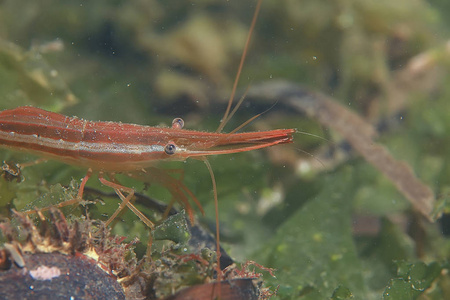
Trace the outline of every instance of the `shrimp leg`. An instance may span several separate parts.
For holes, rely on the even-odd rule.
[[[99,174],[99,181],[104,185],[110,187],[114,189],[116,193],[122,201],[120,205],[113,214],[106,222],[105,225],[108,226],[126,206],[136,214],[148,227],[152,229],[155,227],[154,223],[149,220],[144,214],[131,203],[131,199],[133,198],[134,194],[134,189],[124,186],[118,183],[116,179],[114,179],[113,175],[110,175],[111,179],[116,182],[106,180],[101,171]],[[122,192],[128,193],[127,194],[126,198]]]
[[[81,202],[83,198],[84,189],[87,182],[92,175],[93,172],[92,169],[88,169],[87,173],[83,179],[82,180],[79,188],[76,197],[70,200],[67,200],[58,204],[42,208],[37,210],[37,209],[28,210],[23,212],[24,214],[28,215],[36,213],[39,211],[41,212],[46,211],[53,207],[61,208],[66,206],[71,205],[77,204]]]

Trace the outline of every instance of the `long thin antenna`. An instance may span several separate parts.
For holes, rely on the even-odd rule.
[[[226,124],[228,120],[227,120],[236,91],[239,80],[244,63],[248,50],[251,37],[254,30],[255,26],[261,6],[262,0],[258,0],[255,11],[247,38],[241,58],[237,73],[235,79],[230,97],[229,99],[227,108],[220,124],[216,131],[217,132],[221,132]]]
[[[252,117],[246,121],[230,132],[229,132],[230,134],[234,133],[238,131],[250,123],[254,120],[267,112],[273,108],[277,103],[276,101],[272,106],[263,112],[256,115]]]
[[[242,103],[244,101],[250,87],[249,85],[246,90],[233,109],[228,115],[227,119],[226,120],[222,120],[222,122],[228,123],[229,119],[230,121],[231,119],[238,109]]]
[[[217,188],[214,174],[211,166],[209,162],[205,156],[199,158],[203,160],[206,165],[211,177],[213,189],[215,207],[216,225],[216,248],[217,270],[217,280],[219,283],[222,279],[222,274],[220,264],[221,251],[220,250],[220,238],[219,217],[219,212],[218,201]]]

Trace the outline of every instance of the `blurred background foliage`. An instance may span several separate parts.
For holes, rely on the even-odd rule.
[[[412,211],[408,202],[385,177],[356,155],[325,168],[313,168],[321,163],[319,151],[340,143],[340,138],[332,131],[301,115],[287,114],[276,106],[244,129],[251,130],[295,127],[300,131],[316,134],[329,141],[297,133],[294,145],[247,153],[211,158],[218,185],[224,246],[236,261],[255,260],[262,265],[278,269],[277,278],[265,276],[266,285],[279,288],[277,299],[441,299],[450,297],[450,280],[447,261],[450,255],[449,220],[442,218],[432,225]],[[30,105],[91,120],[107,120],[149,125],[170,125],[173,118],[182,116],[188,129],[211,131],[216,129],[226,106],[256,1],[178,0],[19,1],[3,0],[0,4],[0,109]],[[450,184],[449,136],[450,60],[449,23],[450,5],[445,0],[338,0],[264,0],[238,90],[241,95],[246,87],[266,81],[287,80],[328,94],[380,128],[380,140],[396,158],[405,160],[420,178],[432,188],[438,199],[438,211],[446,210],[446,200]],[[84,171],[54,161],[23,169],[23,183],[0,181],[1,205],[4,216],[11,207],[39,206],[50,202],[49,198],[67,197],[68,192],[58,185],[69,186],[84,176]],[[206,225],[214,222],[211,183],[207,170],[200,161],[169,163],[161,167],[184,169],[184,181],[205,207],[206,215],[197,217]],[[135,216],[127,212],[113,230],[131,240],[137,236],[145,242],[148,232]],[[122,183],[162,201],[171,199],[165,189],[120,176]],[[245,103],[224,131],[230,131],[248,118],[269,108],[255,101]],[[112,198],[89,208],[90,217],[105,219],[118,205]],[[34,157],[4,150],[1,155],[6,161],[21,162],[31,161]],[[107,191],[93,178],[88,186]],[[85,208],[67,208],[72,214]],[[140,206],[149,216],[153,213]]]

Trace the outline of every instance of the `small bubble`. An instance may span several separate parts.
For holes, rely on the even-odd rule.
[[[269,78],[272,79],[273,77],[272,73],[271,75],[270,73]]]

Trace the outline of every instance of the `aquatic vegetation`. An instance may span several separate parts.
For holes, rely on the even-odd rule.
[[[241,94],[250,85],[248,96],[242,108],[224,131],[230,131],[250,117],[273,107],[248,126],[252,129],[294,128],[326,139],[299,134],[295,136],[295,146],[217,158],[211,160],[217,179],[225,248],[236,261],[253,260],[265,267],[275,268],[275,278],[263,271],[265,284],[278,294],[271,299],[386,299],[441,298],[448,290],[448,222],[445,216],[436,223],[427,222],[396,186],[350,148],[345,136],[334,127],[289,106],[284,93],[270,99],[270,88],[275,80],[290,83],[307,92],[316,90],[351,110],[377,130],[372,138],[398,161],[402,161],[435,195],[434,211],[427,217],[436,218],[449,209],[446,201],[450,175],[448,149],[450,81],[447,19],[449,8],[445,1],[371,1],[319,1],[265,0],[240,85]],[[110,120],[152,125],[169,125],[173,117],[184,117],[187,129],[214,130],[222,116],[254,7],[253,2],[235,1],[98,1],[80,4],[72,1],[46,1],[40,5],[9,0],[0,4],[0,109],[31,105],[93,120]],[[13,176],[0,182],[2,216],[10,218],[10,208],[22,209],[27,205],[42,207],[70,196],[76,190],[77,182],[70,179],[83,177],[83,172],[53,162],[23,168],[20,183]],[[202,164],[194,161],[187,164],[170,163],[164,168],[184,169],[183,181],[205,207],[205,216],[198,216],[206,225],[214,219],[209,175]],[[117,201],[93,181],[87,201],[98,204],[64,209],[64,215],[78,218],[87,212],[92,220],[106,220],[117,206]],[[148,231],[127,211],[113,228],[113,234],[143,241],[134,248],[138,256],[144,255]],[[169,203],[171,194],[160,187],[121,177],[120,181],[147,196]],[[34,159],[2,150],[2,157],[9,167]],[[150,218],[159,213],[137,198],[136,203]],[[203,266],[191,261],[193,268]]]

